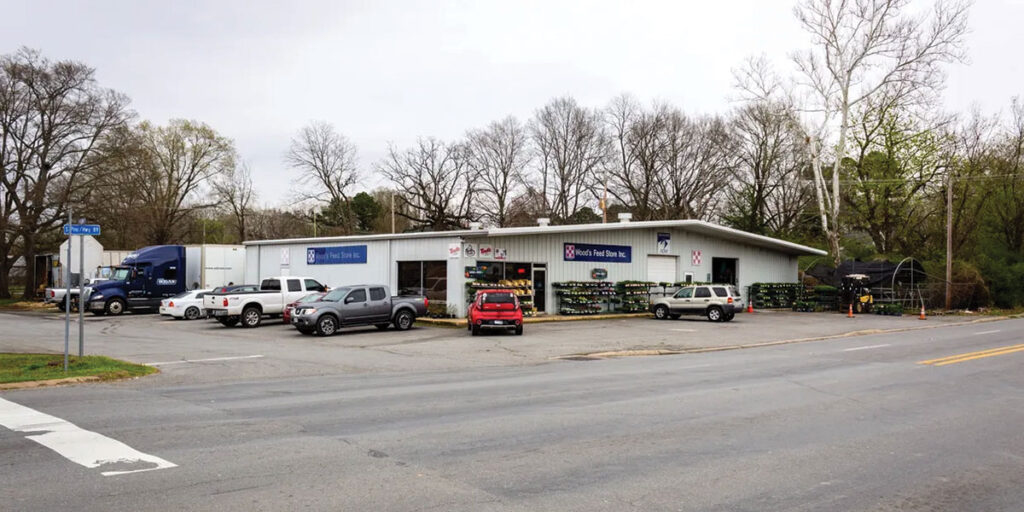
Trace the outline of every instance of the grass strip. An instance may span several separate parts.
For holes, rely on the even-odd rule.
[[[101,356],[69,357],[69,369],[66,373],[63,368],[63,354],[53,354],[0,353],[0,384],[9,383],[91,376],[104,380],[114,380],[142,376],[157,372],[156,368]]]

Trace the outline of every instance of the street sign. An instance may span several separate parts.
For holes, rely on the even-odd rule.
[[[63,231],[64,235],[77,236],[99,236],[101,233],[100,225],[92,224],[65,224],[63,227]]]

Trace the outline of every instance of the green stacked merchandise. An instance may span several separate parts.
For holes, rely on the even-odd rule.
[[[875,303],[873,306],[873,313],[881,315],[898,316],[902,316],[903,312],[902,305],[898,303]]]
[[[496,283],[481,281],[468,282],[466,285],[467,289],[467,303],[472,302],[475,297],[476,290],[485,289],[494,289],[511,290],[517,297],[520,303],[524,316],[534,316],[536,312],[534,304],[534,297],[532,281],[525,279],[517,280],[502,280]]]
[[[615,286],[617,297],[615,301],[618,305],[617,310],[620,312],[644,312],[648,310],[650,305],[650,288],[656,284],[651,282],[633,281],[619,281]]]
[[[616,292],[612,287],[614,283],[602,281],[568,281],[551,284],[555,288],[559,303],[559,313],[563,315],[577,315],[596,314],[605,310],[616,296]]]
[[[755,283],[750,286],[749,296],[754,308],[757,309],[788,309],[793,307],[796,301],[802,285],[795,283]]]
[[[812,287],[805,287],[800,289],[797,298],[794,302],[792,308],[794,311],[805,312],[817,312],[835,310],[836,306],[837,288],[826,285],[819,285]]]

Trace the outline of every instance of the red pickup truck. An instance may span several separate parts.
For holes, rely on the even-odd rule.
[[[516,335],[523,335],[523,314],[517,297],[511,290],[495,289],[485,289],[477,291],[474,301],[469,308],[467,317],[468,328],[474,336],[479,335],[482,329],[514,329]]]

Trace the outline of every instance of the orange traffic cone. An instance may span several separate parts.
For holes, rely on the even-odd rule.
[[[752,302],[748,302],[748,306],[746,310],[747,313],[753,313],[754,311],[752,306]]]
[[[926,316],[925,309],[924,305],[922,305],[919,318],[921,320],[926,320]]]
[[[848,314],[848,318],[854,318],[853,309],[853,307],[852,302],[849,306]]]

